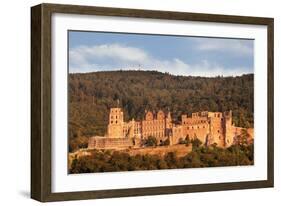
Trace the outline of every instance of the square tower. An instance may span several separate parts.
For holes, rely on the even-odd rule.
[[[111,138],[123,138],[123,130],[124,120],[124,116],[123,112],[121,108],[111,108],[110,111],[109,116],[108,133],[108,137]]]
[[[224,123],[225,131],[225,146],[227,147],[231,146],[234,142],[234,137],[235,135],[233,133],[232,116],[232,112],[231,110],[229,111],[224,113],[224,117],[225,121]]]

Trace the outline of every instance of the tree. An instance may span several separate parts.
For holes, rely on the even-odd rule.
[[[167,163],[168,167],[171,168],[177,168],[176,163],[177,165],[178,160],[176,154],[173,152],[168,152],[165,156],[164,158],[166,163]]]
[[[166,140],[164,140],[162,144],[164,145],[162,146],[166,146],[170,145],[170,141],[168,137]]]
[[[82,136],[75,138],[70,140],[69,143],[69,152],[75,152],[75,151],[80,149],[83,148],[87,148],[88,146],[88,138],[86,137],[80,137]]]
[[[151,136],[149,136],[146,140],[145,145],[148,146],[152,147],[153,146],[157,146],[157,139],[155,137]]]
[[[190,137],[189,139],[189,135],[187,135],[185,139],[186,143],[186,146],[189,146],[191,142]]]
[[[247,133],[247,129],[242,129],[241,134],[236,137],[236,144],[238,144],[240,146],[246,146],[248,145],[248,141],[250,136],[248,132]]]
[[[181,168],[190,168],[207,167],[224,166],[247,165],[254,165],[254,144],[245,146],[233,145],[227,148],[221,148],[214,145],[211,147],[201,146],[195,149],[184,156],[179,157],[175,152],[167,152],[163,157],[162,155],[142,154],[132,155],[127,152],[122,151],[100,150],[90,150],[91,155],[81,156],[76,155],[71,157],[69,172],[72,173],[107,172],[120,171],[151,170],[158,169]],[[199,146],[200,145],[198,140],[194,139],[193,144]]]
[[[179,138],[178,143],[181,144],[186,144],[186,142],[183,138]]]
[[[191,141],[192,145],[192,149],[194,150],[198,148],[202,145],[202,142],[196,137]]]

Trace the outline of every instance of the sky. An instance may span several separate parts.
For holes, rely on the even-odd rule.
[[[204,76],[208,77],[219,76],[237,76],[254,72],[254,40],[244,39],[211,38],[203,37],[177,36],[159,35],[137,34],[102,32],[69,31],[69,36],[68,40],[69,46],[69,73],[80,73],[100,71],[125,70],[156,70],[162,72],[167,72],[174,75],[193,76]]]

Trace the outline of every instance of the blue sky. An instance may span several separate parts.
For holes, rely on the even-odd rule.
[[[227,76],[236,76],[248,73],[253,73],[254,56],[254,40],[214,38],[179,36],[151,35],[118,33],[90,32],[69,31],[69,73],[80,73],[97,71],[142,69],[140,70],[157,70],[163,72],[168,72],[175,75],[210,76],[216,76],[220,75]]]

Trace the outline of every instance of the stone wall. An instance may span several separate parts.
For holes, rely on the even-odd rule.
[[[100,137],[94,136],[89,139],[88,146],[89,149],[118,149],[116,148],[122,149],[137,146],[134,141],[133,139],[125,138],[116,138]]]

